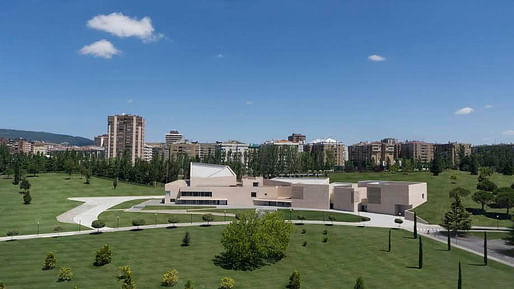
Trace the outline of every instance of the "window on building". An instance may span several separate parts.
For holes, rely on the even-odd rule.
[[[255,192],[251,192],[251,197],[254,198],[255,198],[257,193]]]
[[[259,182],[253,182],[253,187],[258,187],[259,186]]]
[[[424,199],[424,192],[422,195],[422,199]]]

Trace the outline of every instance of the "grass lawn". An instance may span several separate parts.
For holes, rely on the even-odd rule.
[[[139,199],[137,200],[133,200],[121,203],[113,207],[109,208],[109,210],[114,209],[128,209],[132,207],[147,201],[151,199]]]
[[[168,217],[176,217],[179,221],[179,223],[187,223],[191,222],[191,217],[193,222],[203,222],[202,215],[198,214],[177,214],[151,213],[133,212],[111,211],[107,211],[100,214],[99,219],[105,222],[106,226],[111,227],[118,227],[118,215],[119,217],[119,227],[132,226],[132,220],[137,219],[145,219],[146,225],[161,224],[168,224]],[[223,221],[225,220],[224,216],[214,216],[214,221]],[[234,219],[233,217],[228,217],[227,215],[226,220],[228,221]],[[205,214],[209,214],[206,211]]]
[[[299,215],[305,217],[306,220],[324,220],[328,221],[328,217],[331,216],[335,217],[335,221],[344,222],[359,222],[365,220],[362,217],[351,214],[330,212],[330,213],[320,211],[298,210],[292,210],[291,213],[289,209],[279,209],[279,211],[282,215],[284,219],[290,219],[291,216],[293,220],[298,220]]]
[[[478,182],[478,177],[467,172],[449,170],[442,173],[438,176],[434,176],[429,172],[396,173],[384,172],[377,173],[373,172],[359,173],[360,172],[348,173],[335,173],[330,175],[331,182],[354,182],[362,180],[381,180],[404,181],[416,181],[427,182],[428,188],[428,202],[415,209],[418,214],[418,216],[432,223],[437,224],[441,223],[443,214],[449,209],[451,200],[448,196],[450,190],[459,186],[468,189],[473,193],[477,191],[476,186]],[[490,213],[489,217],[482,215],[472,215],[472,225],[485,226],[497,226],[496,214],[500,216],[499,225],[510,227],[512,223],[505,213],[507,209],[493,209],[489,208],[486,210]],[[498,174],[494,174],[490,179],[500,187],[510,186],[514,181],[514,176],[507,176]],[[471,195],[463,198],[463,203],[465,207],[479,209],[480,205],[472,201]],[[457,177],[456,181],[450,178],[452,175]]]
[[[162,288],[160,284],[162,274],[175,267],[179,272],[180,279],[175,288],[183,288],[186,280],[191,278],[196,289],[217,288],[220,279],[226,275],[234,278],[238,289],[254,288],[285,289],[290,274],[295,269],[300,272],[303,281],[302,288],[308,289],[319,288],[335,289],[352,288],[357,277],[362,275],[368,288],[417,288],[444,289],[457,287],[457,270],[459,259],[462,263],[463,277],[463,287],[468,289],[505,288],[514,282],[514,269],[491,261],[488,266],[476,266],[482,263],[482,258],[457,249],[447,252],[445,244],[424,239],[424,266],[422,270],[417,269],[418,241],[410,238],[411,233],[393,229],[392,252],[385,252],[387,244],[387,230],[376,228],[362,228],[337,226],[305,225],[306,235],[301,234],[299,226],[293,235],[286,257],[275,264],[263,267],[254,271],[231,271],[215,266],[212,261],[215,255],[223,251],[219,241],[223,226],[160,229],[45,239],[5,242],[0,243],[0,256],[10,262],[0,262],[0,277],[10,289],[51,288],[72,288],[76,285],[80,288],[118,288],[122,285],[117,279],[117,266],[130,265],[138,288]],[[70,266],[73,271],[73,280],[69,282],[56,282],[57,269],[46,271],[40,269],[47,251],[54,251],[57,256],[57,266]],[[113,254],[113,263],[102,267],[93,266],[95,251],[105,244],[110,244]],[[191,232],[191,247],[180,247],[185,231]],[[328,230],[329,243],[321,243],[324,229]],[[304,241],[308,242],[306,247],[301,246]]]
[[[40,233],[52,232],[56,226],[60,226],[65,230],[77,230],[77,225],[59,223],[56,219],[57,216],[81,204],[82,203],[67,200],[68,197],[122,196],[139,195],[163,195],[163,188],[156,187],[136,185],[120,182],[116,190],[112,189],[112,180],[92,177],[89,185],[84,184],[84,179],[80,179],[79,175],[73,175],[71,179],[67,180],[68,175],[50,173],[52,174],[41,174],[37,177],[29,177],[28,179],[32,185],[31,189],[32,201],[31,205],[23,205],[22,194],[19,194],[19,186],[12,185],[12,179],[7,179],[3,176],[0,177],[0,194],[1,198],[0,205],[0,236],[4,236],[10,230],[17,230],[21,234],[35,234],[37,231],[37,220],[40,221]]]
[[[145,210],[183,210],[204,209],[208,209],[217,208],[214,206],[186,206],[175,205],[171,206],[146,206],[142,209]]]
[[[501,239],[507,238],[509,234],[505,232],[488,232],[487,234],[487,238],[488,240]],[[484,235],[484,233],[482,232],[468,232],[467,235],[478,237],[483,239]]]

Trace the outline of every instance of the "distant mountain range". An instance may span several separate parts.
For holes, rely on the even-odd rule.
[[[22,138],[29,141],[41,141],[60,144],[63,143],[67,143],[71,145],[84,146],[89,145],[93,145],[94,143],[92,140],[82,137],[51,133],[47,132],[25,131],[21,130],[5,129],[0,129],[0,138],[9,138],[11,139]]]

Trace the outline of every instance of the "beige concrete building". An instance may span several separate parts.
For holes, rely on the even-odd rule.
[[[197,163],[191,163],[190,180],[179,180],[165,185],[165,203],[169,203],[189,205],[208,205],[244,207],[264,206],[309,208],[318,209],[328,209],[330,205],[328,178],[322,184],[309,182],[292,182],[285,179],[278,179],[268,180],[261,177],[244,177],[241,182],[237,182],[236,175],[228,166]]]
[[[107,134],[103,134],[103,135],[96,136],[94,139],[94,145],[98,147],[107,147],[107,142],[108,136]]]
[[[345,156],[347,153],[345,145],[343,143],[331,138],[324,139],[314,139],[308,144],[304,146],[304,151],[309,152],[322,152],[324,155],[324,161],[327,161],[327,153],[331,153],[334,157],[335,162],[335,166],[343,166],[345,161]]]
[[[43,142],[34,142],[32,145],[31,149],[31,153],[35,155],[39,154],[44,155],[48,154],[47,153],[47,144]]]
[[[332,205],[334,209],[356,212],[361,211],[394,215],[404,215],[404,210],[412,209],[426,202],[427,200],[427,183],[407,182],[381,181],[362,181],[357,183],[338,183],[332,184],[333,188]]]
[[[294,133],[290,136],[288,136],[288,141],[295,143],[305,144],[306,138],[306,136],[302,134]]]
[[[171,130],[170,132],[165,135],[165,142],[167,145],[184,142],[184,138],[183,135],[176,130]]]
[[[391,138],[387,138],[379,142],[360,142],[356,144],[349,146],[348,150],[349,152],[349,160],[360,163],[370,163],[376,166],[390,164],[394,164],[398,156],[398,152],[396,140]]]
[[[380,181],[364,181],[357,183],[336,183],[330,184],[328,178],[284,178],[264,179],[260,177],[243,177],[241,182],[237,182],[236,175],[228,166],[197,163],[191,163],[190,180],[178,180],[165,185],[165,203],[181,205],[208,205],[238,207],[254,207],[259,206],[288,207],[306,209],[333,209],[356,212],[360,210],[393,215],[403,215],[405,210],[412,209],[427,201],[427,183]]]
[[[145,121],[142,116],[122,114],[120,115],[108,116],[107,158],[114,158],[122,155],[126,150],[129,154],[133,164],[136,158],[143,158],[145,127]]]

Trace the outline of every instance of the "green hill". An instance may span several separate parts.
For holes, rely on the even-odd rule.
[[[84,146],[93,144],[93,141],[89,139],[81,137],[67,135],[44,132],[28,131],[8,129],[0,129],[0,138],[8,138],[12,139],[21,138],[31,141],[41,141],[53,143],[67,143],[71,145]]]

